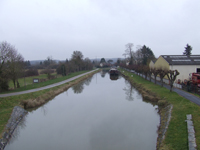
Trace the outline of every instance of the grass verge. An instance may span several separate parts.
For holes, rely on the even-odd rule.
[[[186,119],[186,115],[188,114],[192,114],[195,131],[196,140],[197,148],[200,147],[200,107],[186,99],[174,92],[170,92],[169,90],[165,88],[148,81],[141,77],[131,73],[124,71],[124,74],[129,77],[128,78],[136,83],[141,85],[142,87],[151,92],[156,94],[158,98],[164,100],[173,105],[172,114],[168,129],[165,135],[165,138],[163,142],[162,148],[159,149],[166,150],[187,150],[188,148],[188,142],[187,125],[185,121]]]
[[[51,79],[53,80],[48,80],[44,82],[32,84],[32,83],[28,85],[24,86],[21,87],[13,90],[2,92],[1,94],[11,93],[15,92],[19,92],[27,90],[29,90],[37,88],[42,87],[53,84],[59,82],[60,82],[75,76],[88,72],[89,71],[79,71],[81,72],[70,73],[69,75],[65,76],[60,76],[59,78]],[[35,76],[35,78],[43,78],[43,76],[47,76],[43,74],[39,76]],[[30,82],[32,82],[32,81],[34,77],[29,77]],[[24,79],[19,79],[22,80]]]
[[[0,138],[2,138],[3,133],[5,126],[6,125],[14,107],[14,106],[18,105],[23,107],[25,102],[29,101],[31,107],[28,108],[30,108],[37,107],[44,104],[44,103],[53,98],[60,93],[61,93],[66,90],[70,87],[79,82],[87,78],[95,73],[96,73],[96,71],[94,72],[89,74],[72,81],[62,85],[49,89],[43,90],[36,92],[20,95],[7,97],[3,98],[0,99]],[[75,74],[71,74],[71,77],[78,75],[77,73],[73,73]],[[81,74],[80,71],[79,74]]]

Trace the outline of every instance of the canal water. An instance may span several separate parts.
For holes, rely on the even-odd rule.
[[[157,105],[145,102],[140,94],[132,85],[122,77],[116,78],[110,77],[108,73],[102,72],[94,75],[90,78],[72,87],[54,98],[43,106],[29,112],[27,116],[24,118],[15,131],[12,138],[4,150],[86,150],[155,150],[156,148],[157,134],[160,118],[157,112]]]

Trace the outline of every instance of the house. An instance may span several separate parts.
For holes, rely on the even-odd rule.
[[[154,67],[156,60],[151,60],[149,64],[149,68],[154,68]]]
[[[154,65],[154,68],[160,69],[177,70],[178,70],[180,74],[176,78],[182,80],[180,81],[189,80],[189,74],[195,72],[199,72],[200,74],[200,55],[166,55],[161,55],[157,60]],[[149,66],[152,65],[150,62]]]
[[[108,65],[106,64],[108,63],[102,62],[98,65],[101,67],[104,67]]]

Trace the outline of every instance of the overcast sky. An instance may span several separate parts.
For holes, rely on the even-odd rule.
[[[51,56],[55,59],[64,60],[71,57],[71,54],[76,50],[81,51],[85,57],[94,58],[123,58],[123,54],[125,49],[125,44],[130,43],[134,43],[134,51],[138,45],[146,45],[153,51],[156,57],[163,55],[182,55],[182,54],[187,43],[193,47],[192,54],[200,54],[200,0],[0,0],[0,42],[5,41],[15,46],[19,53],[21,53],[26,60],[42,60],[47,58],[47,56]]]

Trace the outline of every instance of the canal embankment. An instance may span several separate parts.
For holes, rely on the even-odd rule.
[[[90,77],[97,72],[101,70],[97,70],[93,72],[91,72],[83,76],[79,76],[79,78],[78,79],[70,80],[70,81],[54,87],[42,90],[37,91],[35,92],[18,95],[15,96],[3,97],[0,99],[0,134],[0,139],[2,139],[6,130],[6,124],[7,124],[12,112],[13,112],[13,108],[16,106],[20,106],[21,108],[25,108],[25,109],[38,107],[44,104],[55,97],[57,95],[60,93],[61,93],[69,88],[74,85],[85,79]],[[16,118],[16,122],[17,124],[17,120]]]
[[[157,113],[158,107],[151,102],[144,101],[140,92],[130,84],[130,82],[121,76],[116,80],[112,80],[108,74],[108,73],[102,71],[87,79],[73,86],[66,91],[60,94],[41,107],[36,108],[26,115],[14,132],[13,137],[4,150],[39,149],[69,149],[98,150],[106,150],[113,149],[117,150],[126,149],[132,149],[143,150],[156,149],[157,137],[157,131],[160,121],[159,113]]]
[[[22,108],[18,106],[15,106],[13,109],[12,113],[5,128],[2,139],[0,139],[0,150],[3,150],[7,144],[17,126],[23,118],[28,112]]]
[[[157,97],[157,99],[161,100],[159,105],[164,105],[168,106],[172,105],[173,107],[171,110],[171,114],[171,118],[164,137],[161,144],[157,143],[160,145],[160,149],[167,150],[187,150],[188,148],[188,140],[187,125],[185,121],[185,117],[188,113],[193,115],[193,117],[194,128],[196,136],[197,149],[200,145],[200,107],[174,92],[170,92],[169,90],[165,88],[155,84],[135,74],[123,70],[123,74],[127,77],[127,79],[140,88],[141,86],[143,91],[144,88],[146,92],[147,91],[148,95],[155,96]],[[168,116],[170,115],[167,115],[170,109],[166,109],[166,112],[165,110],[166,107],[162,107],[163,109],[159,110],[161,115],[161,121],[162,121],[163,119],[163,124],[167,124],[165,120],[169,120]],[[161,129],[159,129],[157,134],[164,134],[161,132],[159,133]],[[161,122],[160,126],[160,128],[162,127],[162,122]]]

